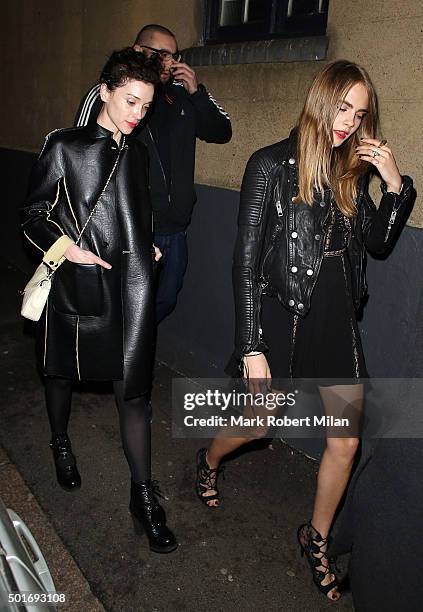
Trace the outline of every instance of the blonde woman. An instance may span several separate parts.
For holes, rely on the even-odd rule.
[[[249,160],[243,179],[233,269],[236,322],[235,356],[242,376],[250,380],[294,377],[323,379],[319,392],[327,415],[341,412],[348,406],[360,411],[363,403],[363,380],[367,374],[355,312],[366,292],[365,251],[384,253],[392,247],[415,193],[410,177],[400,175],[391,147],[377,135],[378,110],[375,90],[366,71],[354,63],[341,60],[327,64],[316,76],[310,88],[296,127],[287,139],[258,151]],[[317,478],[317,491],[311,520],[299,528],[298,537],[302,553],[307,556],[316,586],[333,601],[340,598],[337,579],[327,554],[328,538],[334,515],[348,482],[359,440],[355,433],[345,437],[328,437]],[[197,494],[209,508],[219,506],[217,479],[222,458],[249,439],[217,437],[209,449],[200,449],[197,455]],[[380,208],[376,208],[368,192],[369,173],[373,170],[382,178]]]

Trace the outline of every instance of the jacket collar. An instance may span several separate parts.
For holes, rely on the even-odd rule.
[[[297,157],[297,149],[298,131],[297,126],[291,129],[289,136],[286,140],[286,147],[283,154],[283,159],[282,163],[288,167],[291,172],[298,172]]]
[[[298,128],[296,126],[295,127],[291,129],[288,140],[287,154],[288,158],[294,158],[295,160],[295,166],[297,161],[296,159],[297,155]]]
[[[113,137],[113,133],[97,123],[96,121],[93,121],[88,123],[87,128],[88,131],[90,136],[94,138],[111,138]]]

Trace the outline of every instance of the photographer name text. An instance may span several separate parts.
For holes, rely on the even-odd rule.
[[[184,418],[184,425],[188,427],[287,427],[349,427],[350,423],[348,418],[336,418],[332,416],[321,416],[294,418],[286,416],[278,417],[270,414],[265,416],[245,417],[241,415],[232,415],[228,417],[215,415],[208,417],[196,417],[193,415],[186,415]]]

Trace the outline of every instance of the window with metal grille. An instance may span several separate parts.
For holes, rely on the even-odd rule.
[[[247,41],[299,36],[325,35],[326,30],[329,0],[205,0],[205,9],[204,38],[206,44]]]

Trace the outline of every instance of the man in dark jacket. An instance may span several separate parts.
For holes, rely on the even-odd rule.
[[[161,75],[162,86],[157,95],[150,117],[136,136],[148,147],[150,162],[150,186],[154,220],[154,241],[163,254],[156,299],[156,319],[159,324],[175,307],[178,293],[182,286],[188,258],[186,235],[196,197],[194,187],[195,150],[196,138],[213,143],[227,143],[232,135],[231,123],[227,114],[201,84],[197,84],[195,71],[182,61],[174,34],[163,26],[152,24],[142,28],[135,39],[134,48],[149,55],[159,55],[163,68]],[[96,119],[101,107],[98,84],[86,94],[81,103],[75,124],[81,126]]]

